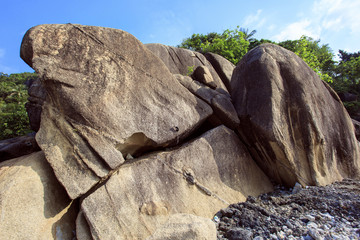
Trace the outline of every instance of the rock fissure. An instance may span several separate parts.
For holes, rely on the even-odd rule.
[[[177,174],[181,175],[186,182],[191,185],[195,185],[199,191],[203,193],[208,196],[213,197],[228,205],[229,203],[219,196],[212,191],[204,185],[197,180],[196,177],[193,172],[186,169],[185,169],[182,171],[170,165],[164,161],[161,161],[161,162],[174,172]]]

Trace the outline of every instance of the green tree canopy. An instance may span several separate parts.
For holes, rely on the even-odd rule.
[[[334,74],[333,75],[334,63],[333,58],[334,56],[331,49],[327,44],[323,45],[320,45],[320,40],[315,40],[311,38],[306,36],[302,36],[299,40],[290,40],[284,41],[279,43],[279,45],[293,52],[303,59],[309,66],[311,68],[317,73],[318,73],[322,80],[328,82],[332,82]]]
[[[230,61],[235,64],[247,53],[250,44],[249,40],[255,32],[248,33],[248,30],[244,33],[245,30],[238,27],[233,30],[225,30],[222,34],[214,33],[210,33],[205,35],[201,34],[193,34],[190,38],[186,38],[178,47],[186,48],[191,50],[198,51],[203,53],[208,52],[212,52],[220,55],[226,58]]]
[[[32,78],[38,77],[33,73],[26,73],[14,74],[8,75],[0,72],[0,140],[14,137],[24,135],[27,133],[31,132],[31,131],[27,114],[25,107],[25,102],[26,104],[28,96],[27,89],[25,83]]]

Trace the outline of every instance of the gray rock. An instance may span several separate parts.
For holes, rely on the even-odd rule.
[[[215,70],[209,61],[200,53],[196,52],[186,49],[173,47],[160,44],[146,44],[146,47],[162,60],[169,69],[171,73],[175,74],[188,75],[189,73],[189,68],[193,68],[194,71],[198,66],[203,66],[207,68],[210,72],[213,80],[218,88],[228,92],[228,90]]]
[[[231,83],[230,85],[232,75],[235,68],[235,65],[229,61],[225,58],[217,54],[211,53],[209,52],[204,54],[206,58],[212,65],[225,85],[227,89],[231,90],[230,89]]]
[[[31,129],[35,131],[36,132],[39,130],[40,126],[41,116],[42,106],[44,102],[46,99],[46,92],[39,78],[35,79],[34,79],[29,87],[28,92],[29,96],[28,101],[25,105],[28,116]]]
[[[222,123],[223,124],[232,129],[237,129],[240,123],[240,121],[237,115],[237,113],[231,101],[231,99],[223,95],[218,95],[211,99],[211,106],[212,106],[214,110],[214,114],[219,118]]]
[[[32,133],[25,136],[22,136],[9,139],[1,140],[0,143],[0,162],[7,160],[30,154],[37,151],[41,151],[35,139],[35,135],[36,134]]]
[[[237,115],[237,113],[232,103],[230,96],[221,93],[206,86],[201,83],[191,79],[190,77],[181,75],[179,74],[175,74],[176,79],[193,94],[203,100],[213,108],[214,114],[209,120],[213,125],[213,126],[217,126],[223,124],[228,127],[234,130],[238,128],[240,121]]]
[[[84,215],[82,211],[80,211],[76,219],[76,236],[77,240],[91,240],[93,239],[91,233],[90,228]]]
[[[351,119],[354,126],[355,131],[355,135],[358,141],[360,141],[360,122],[356,120],[352,119]]]
[[[276,182],[292,187],[297,182],[303,185],[325,185],[349,177],[358,177],[360,172],[360,160],[358,143],[355,137],[353,125],[349,116],[337,95],[317,74],[308,67],[304,61],[295,54],[279,46],[271,44],[264,44],[248,52],[243,58],[234,71],[231,82],[231,93],[235,108],[240,118],[243,139],[249,146],[259,165]]]
[[[253,235],[251,231],[245,229],[239,228],[235,228],[233,229],[232,229],[226,233],[226,237],[230,240],[240,240],[238,239],[247,240],[252,240]]]
[[[360,235],[359,227],[360,219],[360,212],[357,210],[360,203],[360,181],[350,179],[323,187],[309,187],[304,189],[300,192],[293,194],[290,189],[285,189],[276,187],[274,192],[262,195],[244,203],[231,204],[228,208],[220,210],[216,215],[220,219],[217,221],[218,239],[227,239],[228,232],[236,230],[240,228],[252,232],[253,236],[257,236],[260,238],[269,239],[273,236],[281,239],[359,239]],[[324,202],[331,209],[332,215],[328,213],[324,214]],[[302,206],[302,211],[299,211],[299,206]],[[278,226],[282,226],[280,230]]]
[[[343,92],[345,93],[340,93],[338,94],[341,100],[341,101],[346,102],[358,101],[357,100],[357,96],[358,95],[347,92]]]
[[[213,79],[211,74],[208,68],[204,66],[198,66],[194,71],[192,75],[192,78],[204,84],[213,89],[216,89],[217,86]]]

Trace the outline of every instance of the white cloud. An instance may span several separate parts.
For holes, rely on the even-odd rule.
[[[256,14],[251,14],[246,17],[243,23],[243,27],[247,28],[248,26],[256,24],[255,25],[256,27],[260,27],[265,23],[265,19],[260,19],[260,14],[261,16],[262,10],[260,9],[258,10],[257,10]]]
[[[317,29],[312,26],[312,22],[311,21],[307,19],[303,19],[303,20],[289,24],[278,34],[272,37],[277,41],[290,40],[300,39],[299,38],[303,35],[305,35],[317,39],[319,36],[316,31]]]
[[[316,22],[323,28],[327,30],[339,31],[341,29],[349,29],[351,33],[356,34],[360,34],[360,1],[348,0],[319,0],[314,3],[312,11],[319,21],[320,22]]]
[[[278,41],[298,39],[303,35],[305,35],[317,39],[325,32],[331,32],[335,33],[341,30],[345,30],[354,35],[360,35],[360,1],[346,0],[316,0],[308,13],[304,13],[300,15],[298,20],[287,25],[282,29],[280,29],[280,33],[272,37]]]

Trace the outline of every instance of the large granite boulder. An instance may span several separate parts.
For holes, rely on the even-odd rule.
[[[150,50],[163,61],[170,71],[171,73],[176,74],[186,75],[193,74],[188,70],[192,69],[195,70],[199,67],[205,67],[210,73],[212,77],[213,82],[211,84],[212,87],[215,87],[227,92],[228,90],[214,68],[208,60],[201,53],[192,51],[187,49],[173,47],[160,44],[146,44],[146,47]]]
[[[134,37],[126,32],[114,29],[69,24],[59,25],[40,25],[29,30],[24,37],[21,48],[21,56],[39,75],[47,94],[47,100],[43,106],[40,128],[36,137],[39,144],[59,180],[65,187],[70,197],[74,199],[83,194],[124,162],[124,155],[135,155],[149,150],[176,144],[190,134],[212,113],[212,109],[205,103],[193,95],[175,79],[163,62]]]
[[[0,163],[0,239],[17,239],[21,240],[30,239],[59,239],[70,240],[74,238],[75,222],[77,214],[78,208],[75,203],[71,204],[71,200],[67,195],[65,190],[57,180],[50,166],[45,159],[43,152],[38,152],[32,154]]]
[[[217,54],[209,52],[208,52],[204,54],[204,55],[208,61],[209,61],[216,71],[228,90],[230,91],[231,86],[230,82],[231,82],[232,75],[235,68],[235,65],[229,61],[225,58]]]
[[[191,214],[202,217],[212,218],[217,210],[237,201],[243,201],[250,195],[255,196],[272,190],[272,185],[267,177],[254,162],[245,147],[233,131],[223,126],[219,126],[196,139],[176,149],[152,154],[122,165],[105,183],[82,201],[81,208],[89,226],[79,227],[80,230],[89,228],[94,239],[145,239],[163,227],[172,215],[181,213],[186,214]],[[82,225],[85,221],[79,221]]]
[[[243,138],[247,143],[261,168],[272,178],[281,183],[292,186],[297,182],[306,185],[325,185],[343,178],[350,178],[359,177],[360,161],[358,142],[355,137],[354,130],[351,120],[336,93],[325,83],[295,54],[279,46],[268,44],[264,44],[251,51],[243,58],[234,71],[231,82],[231,92],[235,107],[240,118]]]

